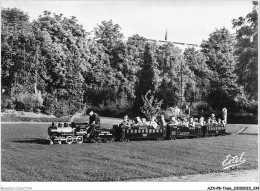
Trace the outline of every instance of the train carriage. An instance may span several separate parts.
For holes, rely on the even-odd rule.
[[[203,131],[204,129],[203,135],[206,136],[210,136],[225,135],[226,133],[226,129],[224,125],[220,124],[212,124],[208,125],[204,126],[204,127]]]
[[[162,126],[159,126],[155,129],[149,126],[136,126],[131,128],[122,126],[113,126],[113,129],[117,129],[116,138],[116,140],[120,141],[137,140],[156,139],[165,139],[166,137],[166,127]]]
[[[185,138],[196,137],[195,129],[196,128],[191,126],[189,127],[188,127],[184,125],[177,125],[178,130],[179,129],[177,134],[176,137],[179,138]]]
[[[115,131],[113,129],[109,129],[99,128],[101,129],[96,129],[94,133],[94,140],[100,142],[107,142],[108,140],[110,141],[114,141],[115,139]]]
[[[151,139],[164,139],[166,135],[166,131],[165,127],[161,126],[160,125],[157,129],[151,128],[147,126],[139,126],[139,127],[131,129],[123,129],[122,139],[134,140]]]
[[[176,139],[176,138],[180,133],[180,128],[178,126],[174,125],[167,125],[166,130],[166,138],[167,140]]]
[[[195,131],[196,137],[202,137],[203,136],[202,127],[203,129],[202,125],[198,124],[195,126]]]
[[[169,129],[168,130],[169,135],[166,136],[168,137],[172,137],[169,139],[176,138],[187,138],[202,137],[202,129],[201,125],[196,125],[195,127],[191,126],[188,127],[184,125],[168,125]]]

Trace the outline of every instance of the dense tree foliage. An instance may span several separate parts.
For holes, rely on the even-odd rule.
[[[177,105],[178,102],[183,95],[180,95],[180,83],[181,75],[186,76],[187,72],[187,67],[186,65],[182,65],[182,59],[181,50],[173,45],[172,43],[168,43],[162,45],[157,48],[157,56],[158,62],[159,68],[158,66],[159,71],[161,71],[159,76],[160,80],[161,78],[159,88],[156,94],[158,98],[164,100],[162,107],[165,109],[172,106]],[[183,85],[184,88],[185,84],[185,79]]]
[[[20,92],[24,88],[19,88],[19,85],[23,86],[26,88],[28,88],[27,84],[31,81],[29,79],[32,68],[34,68],[34,56],[35,50],[33,49],[34,43],[34,35],[32,29],[32,25],[29,21],[29,16],[23,12],[17,9],[7,9],[2,11],[2,20],[1,43],[1,76],[2,80],[1,82],[2,88],[11,93],[11,87],[16,85],[16,91]]]
[[[194,76],[193,81],[194,79],[193,83],[190,83],[187,88],[185,92],[186,98],[186,100],[190,100],[205,101],[209,91],[210,91],[210,78],[212,75],[212,71],[211,71],[206,63],[206,56],[200,51],[192,47],[193,48],[188,48],[184,50],[183,56],[186,64],[192,72],[193,76]]]
[[[238,58],[237,59],[236,71],[238,75],[239,79],[238,78],[238,83],[243,86],[246,94],[249,99],[258,100],[258,2],[254,0],[253,4],[254,6],[252,12],[248,14],[245,18],[241,17],[233,20],[233,27],[237,29],[236,34],[236,46],[235,53]]]
[[[214,99],[208,99],[208,103],[209,102],[216,108],[220,108],[226,106],[226,100],[230,99],[234,99],[239,92],[239,89],[237,85],[237,76],[235,70],[236,62],[234,56],[234,42],[231,37],[228,30],[224,28],[220,29],[216,29],[212,34],[211,32],[209,39],[201,44],[202,49],[202,53],[206,56],[206,63],[208,67],[212,72],[210,73],[212,74],[209,78],[210,83],[210,87],[209,98],[214,97]],[[216,96],[220,99],[215,99]]]
[[[30,22],[27,14],[18,9],[2,9],[1,62],[2,94],[7,95],[11,98],[10,105],[23,104],[23,108],[27,110],[40,108],[51,113],[64,115],[71,114],[80,109],[84,103],[96,107],[103,107],[120,109],[131,108],[135,112],[141,112],[141,108],[147,100],[144,96],[149,92],[153,92],[152,99],[164,100],[159,105],[164,109],[186,103],[207,103],[216,108],[227,106],[239,109],[239,102],[246,102],[250,99],[257,99],[257,11],[255,7],[247,17],[233,20],[233,25],[238,29],[236,39],[232,38],[228,30],[224,28],[213,31],[207,40],[203,41],[199,50],[191,47],[185,49],[184,53],[171,42],[161,43],[152,42],[136,34],[125,39],[120,27],[111,20],[99,23],[94,29],[93,37],[80,25],[75,17],[66,18],[61,14],[54,14],[48,11],[44,11],[37,20]]]

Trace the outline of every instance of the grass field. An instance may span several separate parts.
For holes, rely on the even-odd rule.
[[[119,181],[144,178],[164,177],[176,175],[203,174],[213,172],[222,172],[222,163],[228,154],[240,156],[244,152],[245,163],[234,168],[236,169],[256,169],[258,166],[258,161],[257,136],[249,134],[224,136],[196,139],[182,139],[167,141],[147,141],[125,142],[92,143],[65,145],[50,145],[46,144],[47,132],[48,125],[40,124],[1,124],[1,167],[2,181],[86,181]],[[241,126],[235,126],[229,125],[227,129],[231,132],[236,132]],[[105,126],[110,127],[116,120],[109,121],[108,118]],[[251,128],[247,128],[247,131],[251,132]]]

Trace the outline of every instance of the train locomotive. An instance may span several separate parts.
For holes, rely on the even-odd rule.
[[[124,141],[147,140],[168,140],[180,138],[196,138],[222,135],[223,136],[227,134],[226,130],[226,126],[222,124],[214,124],[204,125],[196,124],[195,126],[175,125],[158,126],[155,130],[152,126],[136,126],[131,128],[123,126],[117,125],[113,125],[112,129],[99,128],[95,129],[94,134],[92,138],[87,138],[87,130],[89,127],[89,123],[53,123],[49,126],[48,130],[49,140],[50,144],[58,143],[59,144],[65,143],[69,144],[76,143],[80,144],[84,142],[98,142],[117,141],[121,142]]]
[[[87,123],[77,123],[71,122],[73,123],[66,123],[68,122],[63,123],[59,122],[60,123],[52,123],[48,128],[48,133],[49,137],[47,139],[51,145],[56,143],[60,144],[65,143],[69,144],[76,143],[80,144],[84,142],[106,142],[107,140],[114,141],[114,134],[113,129],[107,129],[101,128],[95,129],[94,134],[91,138],[87,137],[87,129],[89,128],[89,124]]]

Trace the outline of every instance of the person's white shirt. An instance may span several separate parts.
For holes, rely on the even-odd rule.
[[[173,113],[177,116],[180,114],[180,110],[176,105],[173,109]]]
[[[158,125],[156,121],[155,122],[155,117],[152,117],[151,121],[150,122],[150,126],[151,126],[155,129],[156,129]]]
[[[156,123],[158,122],[152,121],[150,122],[150,126],[152,126],[155,130],[158,126],[158,124]]]
[[[178,120],[174,117],[171,117],[171,120],[169,124],[174,125],[179,125],[180,124]]]

